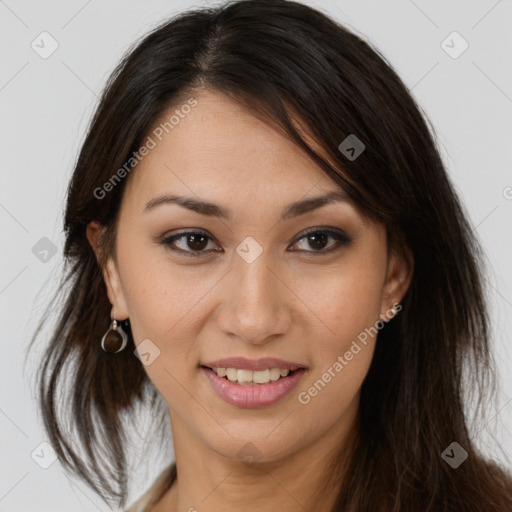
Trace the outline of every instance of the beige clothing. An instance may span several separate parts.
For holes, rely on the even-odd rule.
[[[125,510],[125,512],[150,512],[155,503],[160,499],[165,492],[170,486],[170,482],[174,481],[175,477],[175,464],[173,463],[164,469],[150,487],[150,488]]]

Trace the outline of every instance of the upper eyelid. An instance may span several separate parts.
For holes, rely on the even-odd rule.
[[[327,232],[333,232],[342,235],[344,235],[348,238],[350,238],[346,231],[340,228],[331,227],[323,226],[317,226],[319,227],[308,228],[297,236],[296,240],[299,240],[310,233],[326,231]],[[178,232],[170,234],[166,234],[159,238],[163,240],[182,235],[191,234],[202,234],[216,241],[216,237],[215,237],[207,231],[201,228],[183,228],[183,231]]]
[[[347,234],[344,229],[324,226],[319,226],[317,227],[309,228],[297,236],[291,243],[294,244],[298,242],[311,233],[322,232],[327,232],[331,236],[335,234],[346,238],[347,242],[352,241],[352,237]],[[204,235],[214,242],[218,244],[217,239],[207,231],[200,228],[183,228],[186,230],[168,235],[164,235],[161,239],[162,242],[174,238],[178,240],[183,236],[191,234],[200,234]],[[200,254],[209,252],[213,250],[189,251],[177,248],[177,251]],[[317,252],[315,251],[305,251],[308,252]],[[326,251],[317,251],[320,252],[328,252]],[[338,242],[342,243],[339,239]]]

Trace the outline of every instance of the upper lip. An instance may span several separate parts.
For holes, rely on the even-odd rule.
[[[292,371],[297,369],[304,368],[304,366],[296,363],[287,361],[277,358],[269,357],[261,358],[257,360],[252,360],[242,357],[233,357],[229,358],[221,359],[201,364],[201,366],[212,368],[228,368],[243,369],[255,371],[273,368],[288,369]]]

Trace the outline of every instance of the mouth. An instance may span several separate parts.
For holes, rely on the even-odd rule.
[[[261,408],[270,406],[281,401],[290,394],[306,371],[305,367],[298,367],[294,369],[274,367],[257,370],[251,370],[244,368],[200,365],[200,369],[205,376],[208,382],[220,398],[226,402],[239,408]]]
[[[276,382],[285,378],[291,377],[294,373],[305,369],[303,368],[299,368],[295,370],[291,370],[286,368],[277,368],[277,367],[254,371],[246,369],[215,367],[201,366],[204,368],[213,372],[219,377],[239,385],[248,386],[257,386],[269,384],[271,382]]]

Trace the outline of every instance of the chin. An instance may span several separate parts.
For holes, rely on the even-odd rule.
[[[279,421],[274,421],[273,425],[265,428],[252,422],[249,424],[245,420],[242,425],[239,421],[236,425],[223,424],[229,434],[225,432],[220,436],[217,431],[215,437],[211,437],[212,432],[206,433],[205,443],[209,445],[212,450],[229,461],[239,461],[252,467],[256,464],[272,463],[291,455],[301,448],[306,432],[296,432],[294,436],[288,428],[277,433]]]

